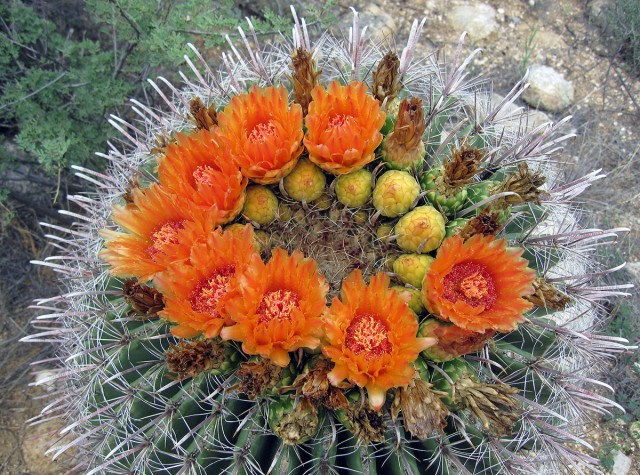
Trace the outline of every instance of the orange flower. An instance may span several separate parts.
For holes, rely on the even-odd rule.
[[[204,129],[191,134],[177,134],[177,143],[170,144],[167,148],[166,153],[159,162],[158,172],[160,184],[171,192],[189,199],[199,206],[206,208],[216,206],[220,213],[220,218],[223,223],[229,222],[239,214],[243,207],[247,180],[234,162],[226,147],[222,146],[221,139],[215,132]]]
[[[179,323],[170,330],[174,335],[184,338],[194,337],[202,333],[207,339],[216,337],[225,323],[226,315],[225,305],[231,293],[237,284],[240,277],[252,261],[261,257],[256,253],[253,243],[254,236],[251,227],[246,226],[242,232],[222,231],[219,227],[205,239],[192,245],[189,263],[176,263],[169,266],[167,271],[157,276],[154,282],[165,298],[165,308],[159,314],[171,322]]]
[[[359,169],[374,160],[374,151],[380,144],[383,138],[380,130],[385,121],[385,113],[381,111],[379,102],[367,93],[365,84],[361,82],[353,82],[344,87],[337,82],[332,82],[326,91],[322,86],[315,87],[311,93],[313,100],[309,106],[309,112],[305,119],[307,130],[304,141],[310,160],[326,171],[333,174],[345,174]]]
[[[372,278],[368,286],[364,283],[361,271],[356,269],[342,282],[341,299],[334,298],[324,317],[325,341],[322,348],[323,353],[336,364],[328,376],[333,385],[337,385],[345,379],[367,389],[371,407],[377,411],[384,404],[386,391],[390,388],[407,385],[414,376],[415,370],[412,364],[417,358],[419,353],[436,342],[433,338],[417,338],[418,324],[414,315],[403,300],[394,290],[389,288],[390,279],[385,273],[379,273]]]
[[[236,324],[222,329],[221,334],[222,339],[241,341],[243,351],[248,354],[258,354],[283,367],[289,364],[290,360],[289,352],[302,348],[316,349],[319,345],[322,332],[321,323],[321,316],[326,307],[326,295],[329,287],[318,273],[316,262],[303,256],[300,251],[294,251],[290,257],[284,249],[275,248],[271,259],[266,265],[258,260],[253,261],[250,267],[240,280],[238,291],[228,302],[226,308],[229,315]]]
[[[105,240],[105,248],[100,253],[100,257],[110,265],[111,274],[120,277],[138,276],[141,281],[151,280],[156,274],[165,270],[168,264],[174,261],[183,260],[189,257],[191,245],[198,239],[207,234],[207,229],[213,229],[218,220],[218,215],[215,209],[205,213],[188,200],[166,192],[159,185],[155,184],[146,189],[133,189],[132,194],[133,203],[126,206],[114,206],[112,212],[112,220],[127,232],[108,230],[100,231]]]
[[[218,116],[218,122],[223,139],[246,177],[260,184],[271,184],[277,182],[294,168],[303,149],[301,142],[303,137],[302,124],[302,110],[300,105],[294,103],[289,110],[286,89],[281,86],[264,88],[252,87],[249,93],[236,95]]]
[[[509,249],[505,239],[496,240],[493,236],[476,235],[465,241],[457,235],[444,240],[433,263],[423,280],[422,299],[429,312],[443,320],[449,321],[466,330],[480,333],[492,330],[508,332],[516,329],[518,324],[524,320],[523,313],[533,306],[521,297],[534,293],[532,284],[536,273],[527,267],[528,261],[521,257],[524,249]]]
[[[494,336],[496,332],[493,330],[489,330],[483,333],[472,332],[458,327],[450,323],[443,322],[434,318],[430,318],[421,324],[419,335],[426,337],[433,337],[437,339],[438,343],[424,351],[422,354],[432,361],[448,361],[463,355],[475,352],[481,349],[487,340]]]

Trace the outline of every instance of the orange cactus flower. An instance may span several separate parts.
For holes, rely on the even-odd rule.
[[[370,405],[375,410],[379,410],[384,403],[386,392],[390,388],[407,385],[414,376],[415,370],[412,364],[418,357],[419,353],[435,343],[437,339],[417,337],[418,325],[416,318],[399,294],[389,287],[390,279],[385,273],[379,273],[371,278],[369,285],[365,285],[361,271],[355,270],[343,281],[340,299],[334,298],[324,317],[325,342],[322,347],[322,352],[336,364],[327,377],[333,385],[338,385],[345,379],[367,389]]]
[[[289,107],[286,89],[282,86],[264,88],[252,87],[249,93],[236,95],[218,116],[218,123],[222,137],[246,177],[260,184],[272,184],[277,182],[294,168],[303,149],[302,110],[300,104],[294,104]]]
[[[492,236],[476,235],[465,241],[457,235],[444,240],[433,263],[423,280],[422,299],[429,312],[466,330],[480,333],[490,331],[508,332],[516,329],[518,324],[524,321],[524,312],[533,306],[522,297],[532,294],[535,272],[527,267],[528,261],[521,257],[524,249],[509,249],[505,239],[496,239]]]
[[[227,318],[225,306],[229,296],[252,261],[261,259],[255,250],[253,242],[254,237],[251,226],[246,226],[242,232],[223,231],[219,228],[210,234],[207,238],[192,245],[189,263],[176,263],[169,266],[167,271],[157,276],[154,282],[165,298],[165,308],[159,314],[170,321],[179,324],[170,329],[177,337],[188,338],[203,334],[207,338],[217,337]]]
[[[273,252],[272,257],[266,265],[258,260],[253,261],[251,266],[241,278],[237,293],[228,302],[226,308],[229,316],[237,324],[223,328],[220,335],[223,339],[241,341],[243,351],[248,354],[260,355],[283,367],[288,365],[290,361],[289,352],[302,348],[316,349],[319,345],[322,333],[321,316],[326,307],[326,295],[329,290],[324,278],[318,274],[316,261],[304,257],[300,251],[296,251],[290,256],[282,249],[276,248]]]
[[[216,132],[203,129],[192,134],[177,134],[177,142],[169,145],[164,156],[159,160],[158,173],[160,184],[171,192],[192,200],[195,204],[204,208],[210,208],[215,205],[220,212],[220,218],[223,223],[229,222],[239,214],[244,204],[245,190],[248,181],[242,174]]]
[[[337,82],[332,82],[326,91],[321,85],[316,87],[311,91],[312,101],[309,106],[309,112],[305,119],[307,130],[304,141],[310,160],[326,171],[333,174],[345,174],[358,170],[375,159],[374,151],[380,144],[383,138],[380,130],[385,121],[385,113],[381,111],[379,102],[372,96],[368,94],[364,83],[355,81],[344,87]]]
[[[133,203],[126,206],[114,206],[112,212],[112,220],[127,232],[102,229],[101,234],[105,241],[105,247],[100,253],[100,257],[110,265],[110,274],[120,277],[138,277],[143,282],[151,279],[158,273],[164,271],[170,262],[188,259],[191,245],[216,225],[219,219],[215,208],[207,212],[202,211],[190,201],[167,192],[160,186],[155,184],[145,189],[133,189],[132,194]]]

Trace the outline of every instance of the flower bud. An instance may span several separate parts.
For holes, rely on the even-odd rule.
[[[386,172],[379,178],[373,191],[373,206],[384,216],[393,218],[408,212],[413,202],[420,192],[420,186],[413,176],[405,171],[392,170]]]
[[[397,243],[400,248],[408,252],[427,253],[438,248],[445,236],[445,222],[443,217],[434,207],[428,206],[422,206],[416,208],[402,217],[395,226],[395,234],[401,235],[397,239]]]
[[[319,198],[322,194],[326,185],[326,177],[321,169],[306,159],[300,160],[294,169],[283,180],[284,187],[288,195],[293,199],[297,201],[301,201],[310,202]]]
[[[339,202],[346,206],[355,208],[364,206],[370,198],[372,193],[371,178],[371,173],[364,168],[354,172],[339,176],[336,183],[335,192]]]
[[[246,197],[243,211],[243,215],[246,219],[262,225],[268,225],[274,220],[277,214],[279,205],[278,200],[274,193],[265,186],[258,185],[247,188]]]
[[[393,264],[393,271],[403,283],[411,285],[419,290],[422,286],[422,281],[432,263],[434,258],[430,256],[421,254],[403,254],[398,257]]]

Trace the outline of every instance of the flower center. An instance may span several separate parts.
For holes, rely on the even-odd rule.
[[[388,338],[388,328],[386,324],[371,314],[360,314],[353,319],[346,331],[345,346],[359,356],[363,352],[366,359],[372,359],[379,358],[384,354],[390,353],[393,347]]]
[[[329,127],[332,128],[339,128],[345,126],[352,118],[352,116],[345,114],[337,114],[330,118],[329,123]]]
[[[275,126],[270,122],[266,123],[261,123],[255,126],[251,132],[249,136],[249,140],[254,143],[265,143],[268,139],[268,137],[274,136],[276,132]]]
[[[191,306],[194,311],[209,314],[217,318],[221,318],[217,310],[219,301],[228,292],[230,279],[235,275],[235,265],[228,265],[216,269],[210,277],[201,280],[191,294],[190,299]]]
[[[153,243],[147,250],[148,254],[152,257],[159,253],[164,253],[166,246],[173,244],[178,244],[178,232],[184,228],[184,220],[177,220],[168,222],[158,228],[152,233],[150,237]]]
[[[259,316],[258,323],[267,325],[274,320],[279,321],[285,320],[290,321],[294,310],[299,308],[299,298],[296,293],[288,290],[269,291],[264,295],[257,312]]]
[[[203,185],[213,186],[213,183],[211,179],[211,175],[215,170],[211,167],[207,165],[203,165],[205,166],[200,166],[195,169],[193,173],[193,177],[196,185]]]
[[[485,310],[492,308],[497,298],[497,294],[494,281],[486,266],[475,262],[470,261],[457,264],[453,267],[450,273],[445,276],[444,281],[444,297],[452,302],[462,300],[473,307],[484,306]]]

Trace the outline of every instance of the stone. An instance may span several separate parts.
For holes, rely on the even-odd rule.
[[[529,87],[524,93],[522,98],[525,102],[533,107],[551,112],[557,112],[566,108],[572,104],[574,100],[574,90],[573,83],[567,80],[553,68],[542,65],[532,65],[529,71]]]
[[[466,31],[470,39],[474,41],[485,39],[490,35],[498,28],[498,24],[496,20],[496,11],[492,6],[482,3],[474,3],[469,5],[460,5],[452,9],[448,15],[453,26],[462,31]]]
[[[611,471],[612,475],[627,475],[631,469],[632,465],[632,459],[623,453],[617,450],[612,452],[613,457],[613,467]]]
[[[639,261],[635,261],[633,262],[628,262],[625,268],[632,276],[635,281],[639,283],[640,283],[640,263]]]
[[[396,23],[392,16],[375,4],[371,3],[366,6],[362,10],[358,10],[359,14],[359,22],[361,31],[366,26],[367,28],[366,37],[376,42],[391,44],[393,40],[393,36],[396,32],[398,28]],[[349,9],[339,20],[339,27],[341,31],[347,31],[352,24],[353,20],[353,12]]]

